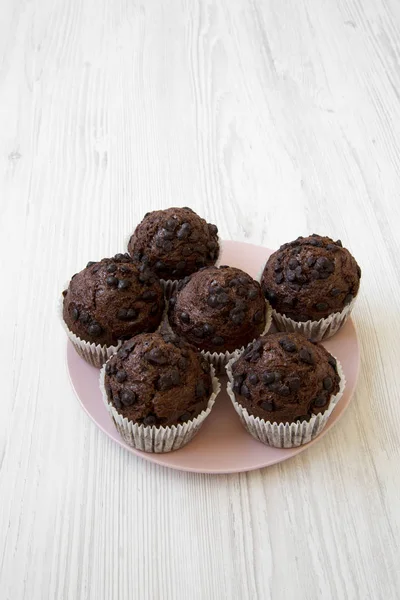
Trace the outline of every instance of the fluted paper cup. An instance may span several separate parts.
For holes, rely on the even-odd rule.
[[[83,359],[94,367],[101,368],[106,361],[118,350],[121,345],[121,341],[115,346],[109,346],[91,343],[80,338],[69,329],[63,318],[63,298],[61,297],[58,307],[58,310],[60,321],[68,337],[72,343],[76,351]]]
[[[228,377],[227,392],[238,415],[245,429],[256,439],[264,444],[278,448],[288,448],[297,447],[306,444],[318,436],[324,428],[330,416],[343,394],[346,382],[343,370],[341,364],[337,360],[337,370],[340,378],[339,391],[336,395],[332,396],[328,407],[325,411],[312,416],[309,421],[298,421],[294,423],[278,423],[264,420],[249,414],[247,410],[237,401],[233,389],[233,379],[232,366],[242,352],[238,352],[227,364],[226,369]]]
[[[329,317],[323,318],[318,321],[314,321],[310,320],[305,322],[298,322],[273,309],[272,314],[274,322],[278,330],[281,331],[300,333],[306,337],[315,341],[321,341],[329,338],[336,334],[340,328],[344,325],[350,315],[355,303],[356,296],[350,304],[345,307],[341,312],[331,314]]]
[[[158,426],[150,426],[140,425],[123,417],[109,401],[104,385],[105,371],[105,364],[100,372],[100,387],[105,405],[113,421],[116,428],[124,441],[130,446],[138,450],[150,453],[166,453],[180,449],[193,439],[203,424],[206,418],[209,416],[221,387],[219,380],[215,375],[215,371],[212,365],[210,367],[210,372],[212,379],[212,392],[206,409],[193,419],[184,423],[168,427]]]

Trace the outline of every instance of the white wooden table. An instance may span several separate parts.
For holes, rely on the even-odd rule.
[[[396,0],[68,0],[0,0],[0,315],[1,321],[0,514],[0,600],[94,599],[103,600],[392,599],[400,598],[400,392],[400,3]],[[362,366],[356,395],[344,419],[321,442],[293,460],[262,471],[230,476],[201,476],[169,471],[137,458],[107,439],[79,408],[68,380],[65,361],[66,339],[56,317],[57,298],[65,280],[88,262],[122,250],[125,237],[147,210],[186,204],[219,226],[222,238],[249,241],[271,247],[313,231],[341,238],[363,267],[362,291],[354,314],[362,349]]]

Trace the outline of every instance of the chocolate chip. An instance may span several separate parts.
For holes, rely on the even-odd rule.
[[[339,239],[335,242],[337,246],[342,247],[343,247],[342,241]]]
[[[218,232],[218,227],[216,225],[212,224],[208,224],[209,229],[212,234],[216,235]]]
[[[220,336],[216,336],[212,338],[211,343],[216,346],[219,346],[224,344],[225,342],[224,338]]]
[[[256,298],[257,296],[258,298],[259,293],[258,289],[253,289],[255,288],[251,289],[250,289],[247,294],[248,299],[250,299],[251,300]]]
[[[330,391],[333,387],[333,382],[332,378],[328,376],[323,379],[323,386],[325,390]]]
[[[116,277],[112,276],[108,276],[106,279],[106,283],[110,286],[117,286],[118,284],[118,279]]]
[[[119,383],[123,383],[127,378],[127,373],[123,370],[119,370],[116,374],[116,379]]]
[[[327,397],[321,395],[314,400],[313,405],[316,407],[321,407],[325,406],[328,400]]]
[[[93,261],[89,261],[86,266],[86,268],[88,268],[95,264],[95,262]]]
[[[178,361],[178,367],[183,370],[185,370],[187,367],[187,359],[183,357],[180,357]]]
[[[130,281],[128,280],[120,279],[118,283],[118,289],[123,290],[121,289],[126,289],[130,287]]]
[[[252,385],[256,385],[259,381],[259,379],[257,375],[258,374],[252,373],[248,375],[248,380]]]
[[[309,267],[311,267],[315,264],[316,260],[314,257],[311,256],[307,258],[306,262]]]
[[[179,417],[179,421],[182,422],[186,422],[190,420],[191,416],[192,415],[188,412],[185,412]]]
[[[296,273],[293,271],[288,270],[286,275],[287,279],[287,280],[292,282],[296,280]]]
[[[320,272],[314,269],[312,271],[311,269],[310,276],[311,278],[316,280],[320,278]]]
[[[325,311],[328,309],[328,304],[323,302],[320,302],[315,305],[316,310],[320,312]]]
[[[193,328],[192,332],[195,337],[202,339],[204,336],[204,332],[202,327],[197,327]]]
[[[245,316],[244,312],[234,309],[231,311],[229,316],[231,321],[236,325],[240,325],[244,322]]]
[[[115,260],[120,261],[124,259],[125,258],[124,254],[120,253],[117,253],[114,257]]]
[[[234,376],[233,391],[238,394],[239,394],[244,378],[244,376],[242,375],[236,375]]]
[[[341,290],[338,288],[332,288],[330,291],[330,295],[334,297],[335,297],[341,294]]]
[[[180,319],[182,322],[187,324],[190,323],[190,318],[187,312],[181,312],[179,316],[180,316]]]
[[[211,241],[207,242],[207,248],[212,251],[214,251],[218,246],[218,244],[214,241]]]
[[[117,269],[117,265],[113,264],[115,263],[110,263],[112,264],[107,265],[106,270],[109,273],[114,273]]]
[[[115,367],[111,362],[107,362],[105,368],[105,370],[106,374],[110,375],[114,373]]]
[[[347,294],[344,300],[344,305],[347,305],[351,303],[353,299],[353,295],[351,294]]]
[[[216,295],[210,295],[209,297],[208,295],[207,303],[210,307],[214,308],[218,307],[219,303]]]
[[[299,265],[299,261],[294,258],[292,258],[288,261],[288,265],[290,269],[294,271]]]
[[[243,384],[241,387],[240,391],[240,395],[245,397],[250,399],[251,395],[250,391],[246,384]]]
[[[335,370],[336,372],[337,368],[337,362],[336,358],[331,355],[328,358],[328,362]]]
[[[117,393],[113,395],[111,393],[111,389],[109,393],[109,394],[112,399],[113,404],[114,404],[117,409],[121,409],[122,408],[122,404],[120,400],[119,394]]]
[[[146,302],[151,302],[157,298],[157,293],[153,290],[146,290],[142,295],[142,299]]]
[[[173,297],[169,299],[169,305],[172,309],[175,306],[176,302],[176,298],[174,297]]]
[[[361,268],[357,265],[357,274],[359,278],[361,278],[361,274],[362,274]]]
[[[337,246],[334,244],[329,243],[329,244],[326,245],[326,250],[333,251],[337,250]]]
[[[300,360],[305,363],[310,365],[314,364],[314,358],[312,354],[309,350],[305,348],[301,348],[299,354]]]
[[[152,426],[156,424],[157,420],[156,416],[151,414],[150,414],[143,419],[143,424],[146,426]]]
[[[282,283],[284,278],[283,273],[277,273],[275,276],[275,281],[277,284],[281,284]]]
[[[319,271],[326,269],[329,263],[329,262],[326,257],[318,257],[315,264],[315,269],[317,269]]]
[[[208,336],[213,335],[213,334],[215,330],[213,326],[211,324],[205,323],[203,326],[203,328],[204,336]]]
[[[279,342],[280,346],[286,351],[291,353],[297,351],[297,347],[295,343],[288,338],[282,338]]]
[[[278,394],[282,396],[286,396],[290,395],[290,390],[288,386],[283,384],[281,384],[278,389],[277,392]]]
[[[196,385],[195,392],[195,396],[199,398],[204,397],[206,394],[206,389],[203,381],[201,379]]]
[[[79,312],[77,308],[75,307],[73,307],[71,311],[71,317],[73,321],[77,321],[79,317]]]
[[[180,375],[178,369],[173,369],[161,375],[160,376],[158,382],[158,388],[162,391],[166,391],[180,384]]]
[[[168,359],[164,354],[159,348],[153,348],[144,355],[145,360],[152,364],[159,365],[163,365],[167,363]]]
[[[273,402],[267,402],[265,401],[261,403],[260,407],[264,410],[268,412],[270,412],[274,410],[274,406]]]
[[[165,269],[165,264],[161,261],[157,261],[154,266],[154,268],[158,271],[160,271]]]
[[[121,402],[126,406],[130,406],[135,402],[136,398],[136,394],[131,390],[123,390],[121,394]]]
[[[264,292],[265,298],[272,304],[270,305],[275,305],[277,301],[277,297],[276,293],[272,290],[267,288]]]
[[[189,239],[192,242],[197,242],[199,238],[199,234],[196,230],[192,230],[194,231],[191,231]]]
[[[293,392],[297,391],[300,387],[301,386],[301,382],[300,378],[296,376],[291,376],[293,377],[288,377],[286,381],[288,386],[289,386],[289,389]]]
[[[166,221],[165,226],[165,228],[169,231],[174,231],[176,228],[178,224],[176,219],[174,218],[170,218]]]
[[[255,323],[261,323],[264,319],[264,310],[258,310],[254,315],[253,319]]]
[[[117,314],[117,318],[124,321],[133,320],[137,317],[137,311],[134,309],[120,309]]]
[[[173,247],[171,242],[168,240],[164,240],[162,246],[163,250],[166,252],[171,252],[172,248]]]
[[[96,322],[92,322],[88,327],[88,332],[90,336],[96,337],[100,336],[103,331],[102,327],[97,323]]]
[[[230,280],[229,285],[228,283],[229,287],[235,287],[239,285],[239,283],[238,279],[234,278],[235,279]]]
[[[217,300],[219,305],[224,305],[228,304],[230,300],[228,294],[227,294],[224,292],[217,295]]]
[[[164,240],[172,240],[174,237],[174,233],[171,231],[165,230],[167,229],[162,229],[161,232],[161,234]]]
[[[262,380],[265,385],[268,385],[274,382],[275,380],[275,373],[273,372],[263,372],[262,376]]]

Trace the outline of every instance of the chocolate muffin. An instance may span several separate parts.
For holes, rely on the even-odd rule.
[[[180,282],[170,301],[169,308],[169,318],[172,329],[200,349],[212,352],[229,352],[242,347],[261,334],[265,330],[267,314],[267,306],[263,297],[259,283],[253,280],[250,275],[237,268],[226,266],[205,268]]]
[[[124,343],[116,354],[106,363],[104,385],[108,400],[122,416],[139,425],[168,427],[192,420],[206,408],[212,392],[212,382],[209,363],[194,348],[174,334],[166,332],[159,332],[151,334],[141,334]]]
[[[271,255],[266,264],[261,279],[261,286],[265,296],[277,313],[283,314],[296,322],[317,321],[334,313],[340,313],[356,296],[360,286],[361,269],[349,251],[343,247],[340,240],[334,241],[328,237],[322,237],[316,234],[306,237],[298,237],[295,241],[282,245],[279,250]]]
[[[118,254],[111,258],[106,258],[98,262],[89,262],[84,269],[72,277],[68,289],[63,292],[63,318],[70,331],[83,340],[92,343],[109,346],[116,345],[119,340],[127,339],[138,333],[153,331],[159,326],[164,308],[164,296],[160,282],[149,269],[136,266],[128,254]]]
[[[312,343],[299,333],[275,333],[263,336],[250,345],[232,365],[233,389],[237,402],[252,415],[266,421],[281,423],[291,423],[310,419],[312,415],[325,411],[328,407],[331,398],[338,393],[340,380],[337,370],[336,359],[328,353],[322,345]]]
[[[178,280],[197,271],[202,267],[214,264],[219,256],[218,230],[216,226],[208,223],[188,207],[172,208],[147,213],[142,221],[136,228],[128,243],[128,251],[136,263],[146,265],[155,271],[156,275],[165,280]]]

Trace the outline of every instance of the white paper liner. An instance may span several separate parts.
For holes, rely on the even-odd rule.
[[[256,439],[266,445],[278,448],[291,448],[306,444],[319,435],[325,426],[330,416],[338,402],[342,396],[345,388],[346,382],[343,370],[339,361],[337,361],[337,369],[340,379],[340,384],[339,392],[331,398],[328,408],[324,412],[312,416],[308,422],[307,421],[292,423],[279,423],[267,421],[250,415],[247,410],[240,405],[236,398],[232,388],[233,384],[232,364],[238,359],[241,353],[240,351],[227,363],[226,370],[228,377],[227,392],[238,415],[245,429]]]
[[[119,342],[117,346],[109,346],[91,343],[80,338],[69,329],[63,318],[63,298],[61,297],[58,306],[58,312],[61,323],[76,351],[81,357],[94,367],[101,368],[106,361],[118,350],[122,342]],[[64,288],[67,289],[68,286]]]
[[[208,361],[215,366],[217,373],[219,373],[224,370],[224,368],[231,358],[236,355],[236,353],[244,350],[247,345],[232,352],[211,352],[202,350],[201,352]],[[269,330],[271,326],[272,322],[272,309],[269,303],[266,300],[266,323],[265,327],[263,331],[260,335],[265,335]],[[248,345],[254,342],[258,338],[254,338]]]
[[[339,329],[343,326],[349,317],[355,303],[356,296],[350,304],[345,307],[342,312],[331,314],[329,317],[323,318],[318,321],[297,322],[288,317],[284,314],[280,313],[273,309],[272,313],[274,322],[278,330],[303,334],[306,337],[318,342],[331,337],[336,334]]]
[[[164,290],[165,299],[168,301],[177,287],[180,280],[168,280],[160,279],[160,282]]]
[[[123,439],[128,445],[138,450],[150,453],[165,453],[178,450],[192,440],[210,413],[221,388],[220,382],[216,376],[213,366],[210,364],[210,371],[212,379],[212,387],[213,391],[209,399],[207,407],[194,419],[181,424],[175,425],[168,427],[139,425],[120,415],[113,405],[109,402],[104,385],[105,371],[105,364],[100,372],[100,376],[99,383],[105,405],[113,421],[116,428]]]

